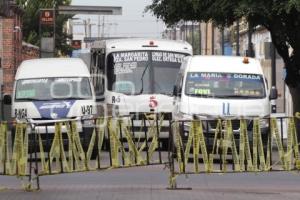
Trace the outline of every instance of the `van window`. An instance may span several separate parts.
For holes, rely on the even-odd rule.
[[[16,90],[15,99],[16,101],[37,100],[37,101],[42,100],[70,99],[92,99],[92,93],[90,85],[89,78],[85,77],[76,77],[72,78],[68,77],[63,77],[61,78],[50,78],[30,79],[26,79],[18,80],[16,84]]]
[[[199,72],[189,72],[187,75],[185,91],[185,95],[193,96],[219,98],[231,98],[235,99],[242,98],[265,98],[266,96],[263,76],[258,74],[247,74],[235,73]]]

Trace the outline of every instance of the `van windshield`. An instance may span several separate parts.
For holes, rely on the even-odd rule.
[[[108,83],[108,90],[129,95],[147,94],[151,94],[155,93],[160,94],[171,94],[181,64],[186,54],[182,53],[166,51],[123,51],[119,52],[114,52],[108,55],[107,65]]]
[[[194,96],[206,98],[227,98],[231,99],[246,98],[246,99],[253,98],[265,98],[266,96],[263,76],[256,74],[228,73],[204,72],[189,72],[187,75],[185,89],[185,94],[189,96]]]
[[[15,99],[16,101],[33,100],[46,100],[69,99],[92,99],[92,93],[89,80],[87,77],[61,77],[59,78],[50,78],[30,79],[26,79],[18,80],[16,84],[16,88]]]

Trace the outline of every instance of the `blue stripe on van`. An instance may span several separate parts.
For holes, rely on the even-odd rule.
[[[77,100],[68,100],[64,101],[34,101],[33,103],[38,110],[41,118],[55,119],[66,118],[71,108],[75,102]]]

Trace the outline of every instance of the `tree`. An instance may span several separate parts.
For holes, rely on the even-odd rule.
[[[44,9],[48,8],[50,9],[56,6],[63,5],[70,5],[72,0],[17,0],[17,4],[23,8],[25,12],[23,19],[23,40],[29,43],[39,46],[40,42],[39,33],[39,9]],[[56,51],[62,52],[62,54],[66,55],[73,49],[67,43],[67,39],[72,37],[63,32],[63,27],[68,18],[72,16],[64,15],[56,15],[56,42]],[[43,32],[47,32],[47,28],[43,28]]]
[[[287,72],[285,81],[291,91],[294,107],[294,111],[300,111],[300,0],[152,0],[152,4],[147,7],[145,11],[149,11],[169,25],[173,24],[181,20],[213,21],[217,25],[222,27],[231,25],[237,20],[243,18],[247,20],[249,24],[253,27],[260,25],[269,30],[271,35],[273,44],[285,63],[285,67]]]

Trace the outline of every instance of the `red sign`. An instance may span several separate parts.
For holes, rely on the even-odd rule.
[[[41,24],[46,25],[53,25],[54,23],[54,10],[42,10],[41,13],[40,20]]]
[[[81,49],[81,40],[73,40],[72,43],[72,48],[77,49]]]

